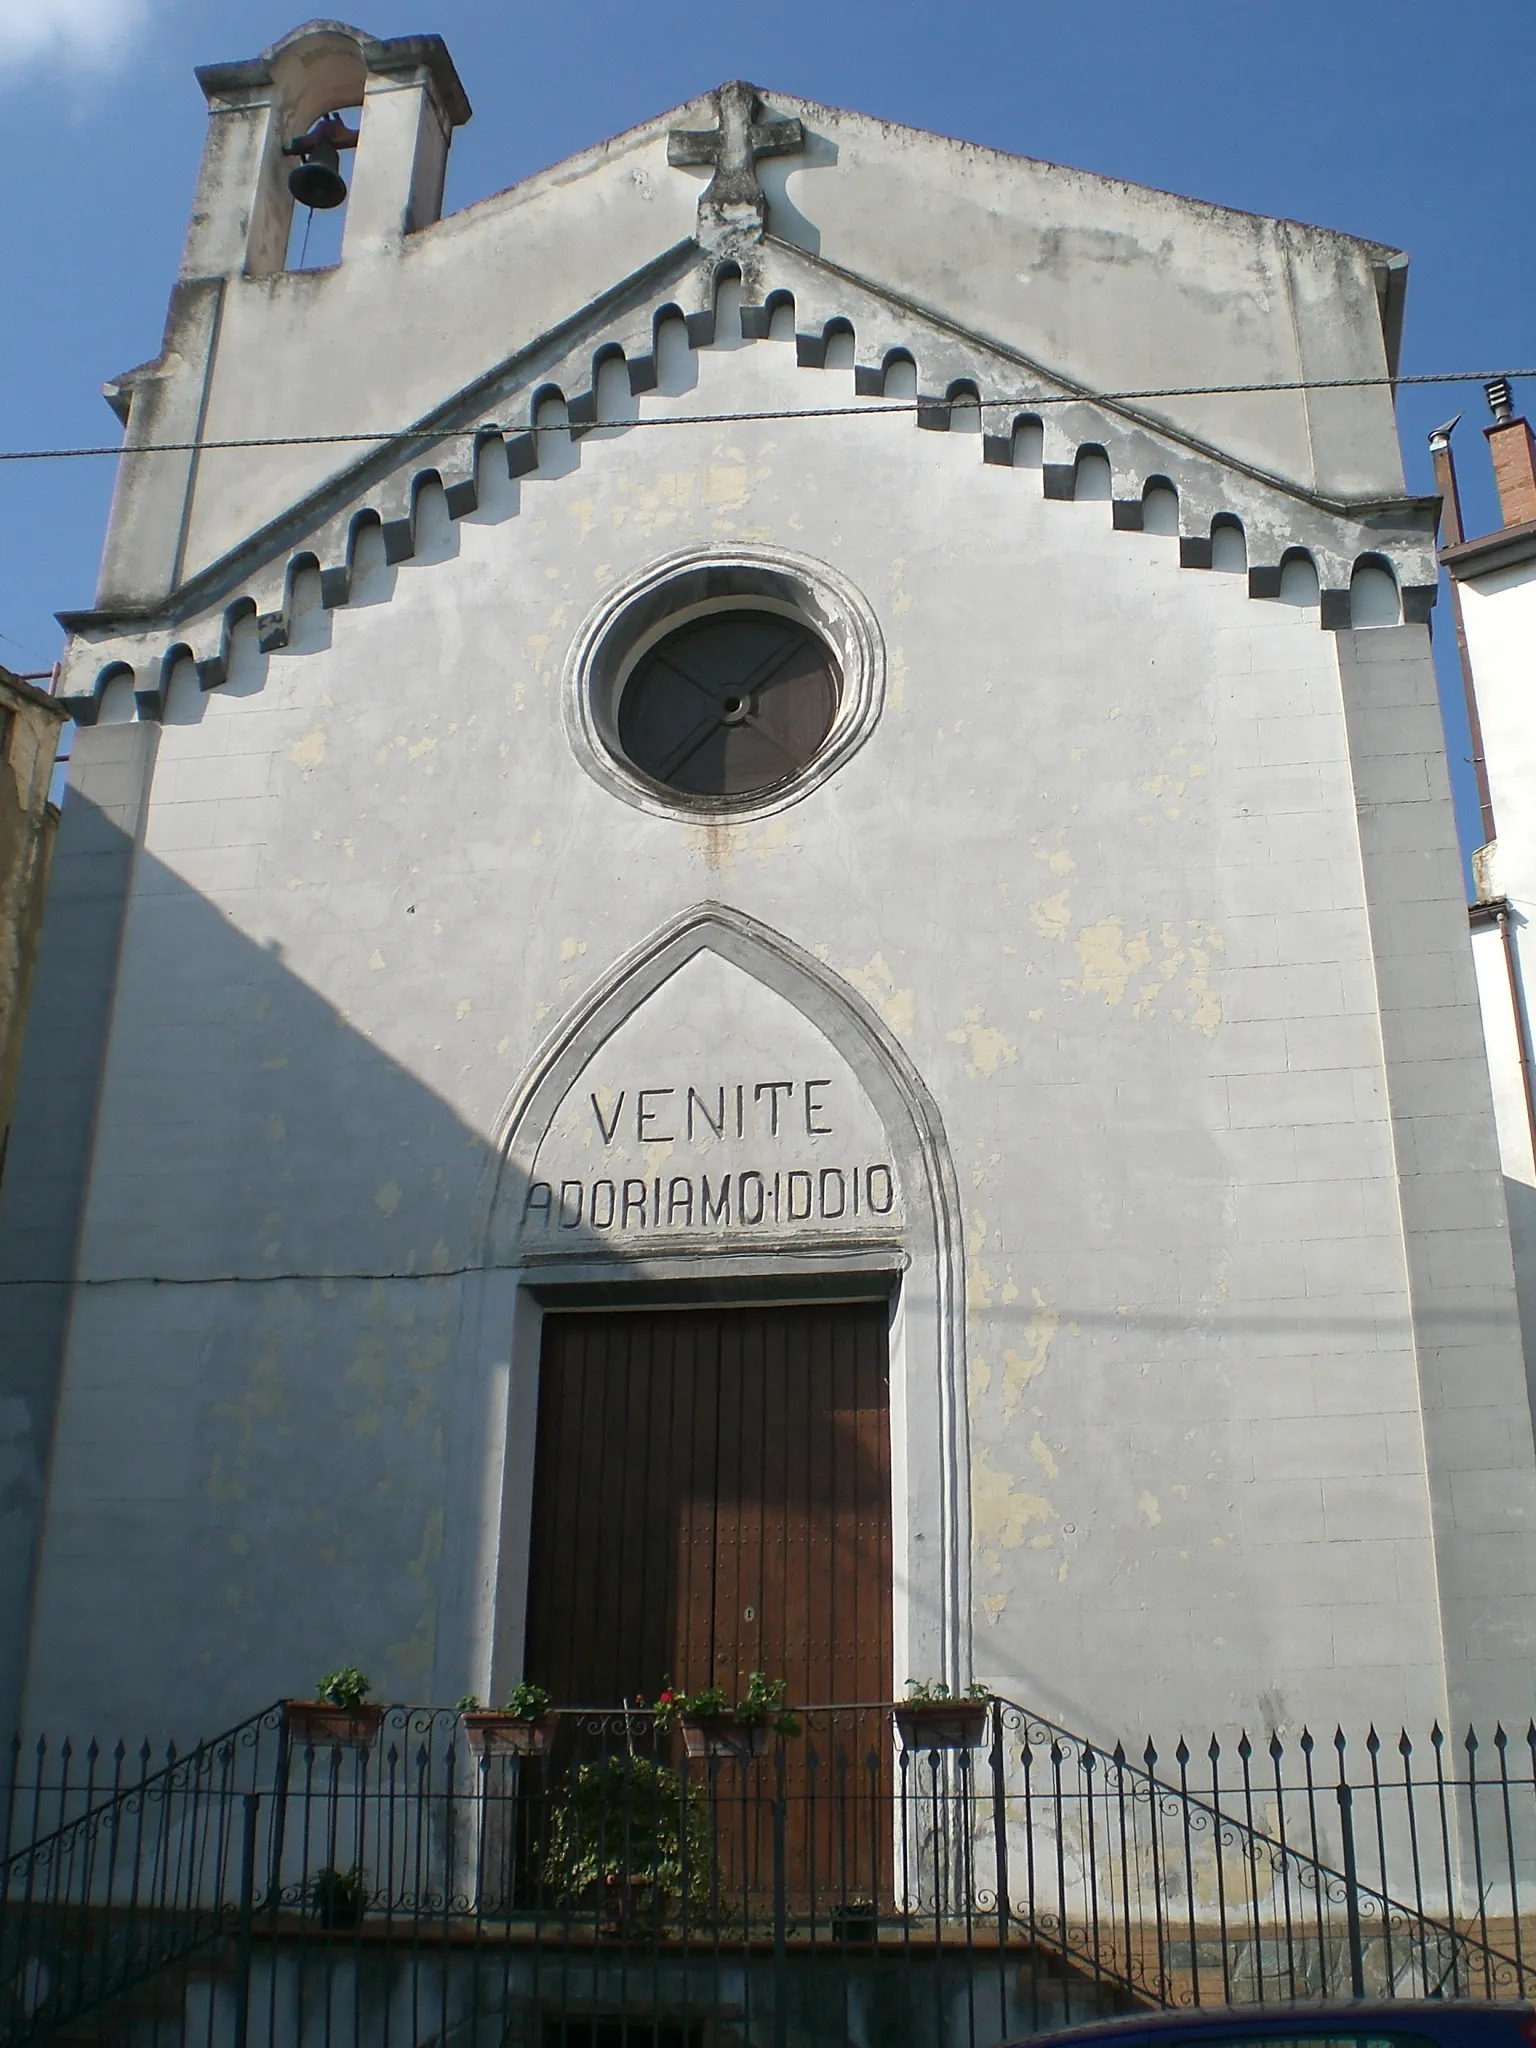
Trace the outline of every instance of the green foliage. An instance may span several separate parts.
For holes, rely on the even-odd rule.
[[[479,1697],[471,1692],[460,1697],[455,1704],[454,1711],[458,1713],[475,1712],[482,1710]]]
[[[360,1865],[347,1870],[325,1867],[315,1873],[308,1885],[309,1899],[318,1918],[326,1928],[348,1928],[357,1926],[367,1910],[368,1894],[366,1875]]]
[[[710,1686],[691,1694],[675,1690],[667,1685],[658,1696],[654,1708],[658,1725],[664,1727],[672,1726],[683,1720],[706,1722],[723,1720],[731,1714],[731,1703],[725,1691],[717,1686]]]
[[[799,1736],[801,1723],[786,1708],[787,1681],[782,1678],[770,1681],[762,1671],[754,1671],[749,1674],[747,1691],[735,1708],[734,1719],[740,1725],[749,1727],[771,1722],[777,1733],[787,1737]]]
[[[908,1695],[907,1704],[916,1706],[946,1704],[981,1704],[990,1700],[991,1694],[985,1685],[974,1681],[962,1691],[954,1692],[944,1681],[921,1681],[910,1679],[906,1682]]]
[[[727,1723],[747,1729],[771,1722],[778,1733],[789,1738],[800,1734],[800,1722],[786,1710],[787,1680],[769,1680],[763,1671],[750,1672],[745,1694],[733,1704],[723,1688],[712,1685],[690,1695],[666,1687],[658,1697],[653,1708],[659,1725],[666,1728],[684,1720],[706,1725]]]
[[[347,1665],[322,1677],[317,1685],[317,1699],[343,1709],[350,1709],[362,1705],[371,1690],[371,1680],[355,1665]]]
[[[707,1803],[697,1788],[685,1790],[679,1773],[650,1759],[621,1754],[581,1766],[556,1804],[543,1864],[544,1877],[558,1900],[574,1904],[594,1885],[644,1880],[664,1903],[686,1897],[695,1905],[708,1900],[710,1886],[711,1843]]]
[[[515,1687],[506,1700],[504,1711],[523,1721],[537,1721],[549,1710],[551,1702],[549,1693],[543,1687],[524,1679]]]

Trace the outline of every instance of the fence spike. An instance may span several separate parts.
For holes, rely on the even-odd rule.
[[[1115,1748],[1112,1754],[1112,1760],[1117,1769],[1123,1769],[1127,1761],[1125,1749],[1122,1742],[1117,1741]]]
[[[1501,1722],[1497,1722],[1496,1727],[1494,1741],[1495,1746],[1502,1756],[1507,1748],[1508,1739]]]
[[[1176,1760],[1181,1766],[1186,1766],[1189,1761],[1191,1754],[1183,1737],[1181,1735],[1175,1753]]]
[[[1469,1725],[1464,1741],[1464,1745],[1470,1757],[1475,1755],[1480,1745],[1474,1727]]]
[[[100,1760],[100,1749],[98,1740],[93,1736],[86,1751],[87,1759],[93,1766]]]
[[[1314,1739],[1308,1727],[1304,1724],[1299,1741],[1299,1746],[1306,1757],[1310,1758],[1315,1746]]]
[[[1430,1738],[1433,1745],[1437,1751],[1442,1750],[1445,1738],[1437,1718],[1432,1726]]]
[[[66,1768],[72,1759],[74,1752],[72,1738],[66,1733],[61,1743],[59,1754],[61,1762]]]
[[[1252,1754],[1252,1746],[1245,1727],[1241,1733],[1237,1747],[1238,1755],[1246,1765],[1250,1761]]]
[[[1277,1730],[1272,1730],[1268,1746],[1268,1752],[1274,1762],[1279,1765],[1284,1753],[1284,1748]]]
[[[1368,1729],[1366,1740],[1367,1751],[1373,1759],[1380,1753],[1380,1739],[1372,1722]]]
[[[1219,1742],[1213,1730],[1210,1739],[1207,1754],[1213,1765],[1218,1762],[1221,1754]]]
[[[1158,1753],[1150,1736],[1145,1745],[1143,1756],[1144,1763],[1149,1774],[1155,1772],[1156,1765],[1159,1760]],[[1533,1723],[1532,1736],[1536,1742],[1536,1723]]]
[[[151,1745],[147,1737],[142,1742],[139,1753],[139,1758],[142,1770],[147,1775],[153,1752]]]
[[[1413,1745],[1405,1727],[1400,1732],[1397,1746],[1400,1754],[1406,1759],[1411,1755]]]

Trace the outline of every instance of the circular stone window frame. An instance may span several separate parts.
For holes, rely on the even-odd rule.
[[[776,548],[690,549],[657,561],[613,590],[586,620],[567,657],[562,687],[562,710],[569,741],[583,766],[611,794],[651,815],[692,823],[704,817],[746,821],[786,809],[819,788],[870,737],[884,703],[886,657],[883,637],[871,605],[851,583],[832,567]],[[622,690],[642,660],[667,634],[704,617],[736,610],[771,611],[792,619],[826,642],[840,675],[838,708],[817,753],[805,766],[753,792],[715,796],[676,792],[647,776],[627,759],[619,737],[617,717]]]

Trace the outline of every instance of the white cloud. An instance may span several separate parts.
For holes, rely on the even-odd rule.
[[[95,68],[115,61],[148,12],[147,0],[0,0],[0,84],[24,65],[36,63]]]

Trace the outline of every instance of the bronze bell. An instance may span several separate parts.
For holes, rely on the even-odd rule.
[[[349,191],[339,169],[339,149],[355,147],[359,138],[338,113],[325,114],[305,134],[283,145],[283,155],[301,157],[300,163],[289,173],[288,186],[296,202],[315,210],[331,210],[343,204]]]
[[[316,210],[333,209],[343,204],[348,194],[348,187],[340,174],[338,151],[328,144],[320,143],[310,147],[301,163],[289,173],[288,186],[297,202]]]

